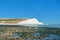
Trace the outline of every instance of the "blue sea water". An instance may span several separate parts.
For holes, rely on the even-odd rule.
[[[37,27],[41,27],[50,28],[60,28],[60,24],[50,24],[48,25],[40,25]]]

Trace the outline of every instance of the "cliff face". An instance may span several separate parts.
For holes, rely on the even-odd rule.
[[[38,21],[36,18],[31,18],[33,19],[28,19],[17,23],[17,24],[24,25],[35,24],[44,25],[44,23]]]
[[[0,19],[0,25],[19,25],[30,26],[35,25],[33,26],[38,25],[44,25],[44,23],[40,22],[35,18],[22,18],[18,19]]]

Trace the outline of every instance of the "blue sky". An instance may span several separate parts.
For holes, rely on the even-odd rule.
[[[0,18],[36,18],[40,20],[38,21],[41,21],[45,23],[52,24],[60,24],[60,0],[0,0]]]

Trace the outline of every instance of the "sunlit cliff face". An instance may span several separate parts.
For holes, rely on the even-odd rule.
[[[23,25],[28,24],[37,24],[44,25],[44,23],[40,22],[35,18],[31,18],[33,19],[29,19],[16,23],[19,24],[25,24]]]
[[[23,18],[19,19],[0,19],[0,24],[4,25],[2,24],[7,25],[26,25],[24,26],[29,25],[44,25],[44,23],[40,22],[35,18]]]

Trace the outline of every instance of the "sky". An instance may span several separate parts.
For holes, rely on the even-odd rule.
[[[0,0],[0,18],[36,18],[40,21],[44,23],[51,24],[60,24],[60,0]]]

